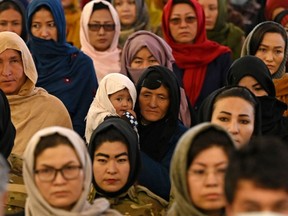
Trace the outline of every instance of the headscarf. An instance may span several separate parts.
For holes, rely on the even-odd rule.
[[[256,57],[252,56],[245,56],[235,61],[230,68],[228,73],[228,77],[227,81],[229,85],[237,85],[242,78],[246,76],[252,76],[261,86],[268,94],[268,96],[257,97],[260,103],[261,111],[261,129],[263,135],[275,135],[282,138],[283,140],[288,141],[288,119],[283,117],[283,112],[287,109],[287,105],[280,101],[275,98],[275,89],[270,73],[269,69],[262,60]]]
[[[24,73],[27,78],[25,82],[22,86],[17,95],[7,95],[11,111],[11,115],[12,121],[17,131],[16,135],[15,144],[13,148],[13,152],[21,156],[28,142],[28,141],[33,134],[41,128],[56,125],[72,128],[71,121],[66,109],[60,100],[49,94],[42,88],[35,87],[35,83],[37,82],[37,71],[32,57],[28,48],[22,38],[15,33],[6,31],[0,33],[0,54],[7,49],[13,49],[21,52]]]
[[[7,99],[3,91],[0,88],[0,120],[1,118],[0,125],[0,153],[7,159],[10,154],[12,149],[14,145],[14,141],[16,133],[15,128],[11,120],[11,117],[9,104]]]
[[[172,158],[170,170],[170,177],[172,186],[172,190],[175,197],[175,199],[170,209],[169,210],[167,215],[176,216],[184,215],[203,216],[207,216],[205,214],[195,207],[191,200],[188,188],[187,175],[187,171],[189,167],[187,167],[188,155],[189,150],[193,144],[197,136],[206,131],[210,129],[214,129],[227,136],[228,139],[231,140],[231,144],[234,144],[233,140],[227,131],[220,126],[210,123],[203,123],[198,125],[197,125],[190,129],[180,138],[178,142]],[[234,146],[231,146],[231,149],[234,149]]]
[[[256,52],[257,50],[252,50],[252,43],[254,47],[257,46],[256,48],[258,49],[259,45],[260,45],[261,41],[255,41],[261,39],[259,38],[256,39],[254,36],[255,32],[262,31],[264,31],[261,29],[265,28],[265,26],[273,25],[277,25],[282,30],[284,34],[282,35],[286,35],[285,45],[284,56],[283,60],[280,65],[278,69],[272,76],[273,79],[278,79],[282,77],[285,73],[286,68],[285,67],[286,62],[288,57],[287,41],[288,41],[286,32],[284,28],[279,24],[275,22],[271,21],[264,21],[266,22],[262,22],[255,26],[251,32],[249,33],[244,42],[242,47],[241,56],[250,55],[255,55]],[[264,34],[267,32],[263,32],[262,40],[263,40]],[[260,44],[256,44],[257,42]],[[255,53],[251,53],[254,52],[255,52]]]
[[[206,36],[205,21],[205,17],[204,12],[202,8],[199,3],[195,0],[189,0],[189,4],[194,8],[196,14],[197,20],[197,34],[195,38],[194,43],[184,44],[176,43],[172,37],[170,33],[169,24],[170,16],[175,0],[168,0],[163,10],[162,25],[164,37],[167,42],[173,50],[173,55],[176,60],[176,64],[181,68],[185,70],[183,79],[184,87],[186,93],[189,98],[192,105],[194,106],[201,91],[204,81],[206,74],[207,65],[215,59],[222,54],[231,52],[228,47],[222,46],[215,42],[208,40]]]
[[[267,20],[273,20],[272,17],[273,11],[277,8],[284,7],[282,8],[288,9],[288,0],[268,0],[266,1],[265,10],[265,16]]]
[[[168,44],[161,38],[155,34],[148,31],[143,30],[139,30],[139,31],[132,33],[126,41],[122,51],[121,60],[121,73],[127,76],[136,84],[140,76],[141,76],[145,69],[131,69],[130,65],[137,52],[143,47],[147,47],[151,53],[159,63],[161,65],[166,67],[173,72],[173,64],[175,60],[172,54],[172,50]]]
[[[288,21],[288,9],[286,9],[282,11],[275,17],[274,21],[280,24],[284,27],[287,25]]]
[[[98,81],[100,83],[104,76],[110,73],[120,72],[120,51],[118,48],[118,43],[120,32],[120,21],[117,12],[113,6],[109,2],[105,0],[93,0],[86,4],[83,9],[81,17],[80,26],[80,34],[81,50],[90,57],[93,61],[94,66]],[[108,6],[110,12],[114,22],[115,26],[115,32],[113,40],[109,48],[105,51],[98,51],[90,44],[88,34],[88,24],[93,11],[94,4],[98,4],[96,3],[101,3]]]
[[[60,0],[34,0],[28,5],[27,12],[28,17],[27,27],[29,35],[28,47],[29,47],[34,59],[38,72],[39,77],[37,85],[46,89],[49,93],[54,95],[62,101],[68,110],[72,120],[74,130],[76,130],[83,137],[85,130],[85,124],[84,120],[97,88],[97,83],[95,73],[91,59],[77,49],[66,42],[66,25],[63,7],[62,6]],[[41,39],[32,35],[31,30],[31,24],[33,16],[40,6],[45,6],[49,8],[54,18],[54,20],[57,30],[58,41]],[[86,97],[82,97],[84,93]]]
[[[5,7],[7,7],[7,5],[12,5],[18,9],[17,11],[19,12],[22,18],[22,30],[21,35],[20,35],[23,40],[26,41],[27,39],[26,22],[26,15],[25,17],[26,12],[23,4],[21,3],[17,0],[4,0],[0,2],[0,7],[3,7],[3,5],[6,5]],[[9,10],[10,8],[12,6],[9,6]],[[4,9],[3,11],[5,11]]]
[[[79,216],[83,215],[87,216],[104,215],[104,212],[107,211],[113,215],[114,211],[109,209],[109,204],[107,200],[103,199],[97,200],[91,207],[87,200],[87,196],[89,192],[90,184],[92,176],[91,170],[92,170],[91,162],[84,142],[80,136],[75,132],[69,129],[64,128],[60,127],[48,127],[37,132],[30,140],[26,149],[24,153],[23,170],[24,183],[25,183],[28,195],[25,206],[25,216],[34,216],[38,215],[45,216],[55,215],[60,216]],[[73,146],[83,168],[84,176],[83,191],[81,195],[78,200],[70,211],[68,211],[57,208],[52,207],[42,196],[37,187],[35,183],[34,172],[35,163],[34,152],[41,139],[40,138],[57,133],[65,137],[70,141]],[[119,215],[116,212],[115,215]]]
[[[120,47],[124,47],[123,46],[127,38],[133,33],[139,30],[149,30],[149,14],[147,6],[145,0],[137,0],[135,1],[136,9],[136,21],[131,25],[133,26],[127,26],[121,25],[121,30],[119,42]],[[113,0],[111,1],[115,8],[115,0]]]
[[[96,145],[95,140],[99,133],[104,133],[102,132],[108,131],[113,128],[117,130],[122,134],[126,141],[127,146],[130,169],[128,178],[126,183],[119,191],[113,192],[108,192],[100,188],[95,181],[94,177],[92,177],[92,182],[97,192],[103,195],[110,197],[115,197],[124,193],[128,191],[128,190],[136,181],[139,172],[141,168],[140,154],[137,134],[129,124],[124,120],[120,118],[109,118],[101,123],[94,131],[89,144],[89,154],[93,165],[95,151],[99,146]]]
[[[257,57],[253,56],[244,56],[234,61],[232,65],[230,67],[228,71],[227,82],[228,85],[238,85],[238,84],[243,77],[247,76],[251,76],[256,79],[263,89],[267,92],[269,96],[275,97],[275,89],[269,69],[262,60]]]
[[[198,122],[200,123],[205,122],[209,122],[211,121],[214,108],[215,100],[219,94],[220,94],[225,91],[235,87],[241,89],[248,91],[250,94],[251,100],[256,101],[255,114],[254,128],[253,135],[257,136],[261,135],[262,119],[261,107],[259,102],[255,95],[248,89],[246,87],[236,86],[226,86],[212,92],[205,100],[204,100],[199,109],[198,116]]]
[[[209,40],[215,41],[219,43],[220,44],[227,46],[231,49],[233,55],[233,59],[235,59],[239,57],[241,51],[243,39],[245,35],[245,33],[238,27],[232,23],[231,22],[227,22],[227,15],[228,17],[227,8],[227,0],[217,0],[218,2],[218,14],[216,22],[214,28],[210,30],[207,30],[207,36]]]
[[[138,128],[140,140],[140,147],[142,151],[146,153],[152,158],[157,161],[160,161],[165,154],[169,148],[169,141],[176,131],[178,126],[178,121],[180,102],[180,97],[179,86],[176,77],[170,70],[165,67],[161,66],[149,66],[145,71],[140,78],[136,86],[137,94],[137,101],[135,107],[135,113],[136,111],[138,121],[141,122],[142,117],[141,112],[139,105],[139,96],[144,80],[160,80],[163,85],[169,90],[169,96],[170,102],[169,107],[165,116],[161,119],[155,122],[145,125],[139,124]]]
[[[143,47],[147,47],[150,52],[159,63],[161,65],[166,67],[173,72],[173,64],[176,62],[172,54],[172,50],[170,46],[160,37],[155,34],[144,30],[140,30],[130,35],[125,44],[122,51],[121,60],[121,73],[127,76],[136,84],[146,68],[136,69],[131,68],[130,65],[137,52]],[[180,88],[181,99],[180,110],[180,118],[185,126],[190,127],[191,125],[191,115],[185,91],[181,86]]]
[[[123,89],[127,88],[132,99],[133,105],[133,110],[135,104],[137,95],[135,87],[131,80],[127,76],[117,73],[112,73],[105,76],[100,83],[94,99],[90,107],[87,115],[87,119],[85,135],[86,141],[89,142],[94,129],[96,129],[101,122],[108,116],[118,116],[114,107],[109,99],[109,95],[113,94]]]
[[[75,47],[80,48],[81,44],[80,43],[80,24],[81,10],[79,4],[79,0],[73,0],[71,4],[72,5],[67,8],[64,8],[65,17],[67,26],[67,34],[66,38],[68,42],[73,44]]]

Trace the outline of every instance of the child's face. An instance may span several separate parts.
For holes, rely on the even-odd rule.
[[[116,113],[120,116],[122,116],[123,115],[125,111],[134,109],[133,108],[133,104],[132,99],[127,88],[126,88],[109,95],[109,98],[112,104],[116,110]]]

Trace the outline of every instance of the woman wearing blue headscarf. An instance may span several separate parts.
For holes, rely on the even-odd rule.
[[[60,99],[64,104],[69,112],[73,125],[74,130],[83,136],[85,129],[85,118],[98,86],[92,60],[82,52],[75,47],[66,42],[66,23],[63,9],[60,0],[37,0],[30,3],[27,9],[27,29],[29,35],[28,46],[34,59],[38,73],[38,77],[37,86],[45,88],[49,93],[54,95]]]

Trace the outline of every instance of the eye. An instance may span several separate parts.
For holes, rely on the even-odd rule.
[[[205,174],[205,170],[203,169],[194,169],[193,171],[192,169],[192,174],[195,175],[201,175]]]
[[[223,122],[228,122],[230,120],[226,117],[219,117],[218,119]]]
[[[39,29],[40,28],[40,24],[36,23],[34,23],[30,26],[33,28]]]
[[[246,124],[245,125],[250,123],[250,121],[248,120],[240,120],[241,125],[242,124]]]
[[[96,161],[101,164],[103,164],[107,163],[107,160],[103,158],[98,158]]]
[[[187,16],[189,17],[185,17],[186,24],[187,23],[194,23],[196,21],[196,17],[192,16]]]
[[[170,18],[170,23],[174,25],[177,25],[181,23],[181,19],[179,18],[172,18],[171,20]]]
[[[128,161],[128,159],[126,158],[120,158],[116,161],[119,163],[124,163]]]
[[[54,22],[52,22],[47,25],[50,27],[55,27],[56,26]]]

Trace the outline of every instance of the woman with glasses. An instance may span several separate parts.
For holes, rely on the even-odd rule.
[[[82,12],[80,24],[80,34],[81,50],[90,57],[93,61],[96,74],[99,83],[106,74],[120,72],[120,50],[118,47],[118,41],[120,33],[120,23],[119,18],[116,11],[112,5],[108,1],[104,0],[93,0],[85,5]]]
[[[197,110],[203,101],[211,92],[225,85],[226,72],[231,63],[231,52],[229,48],[218,44],[207,39],[205,25],[205,18],[203,10],[199,3],[195,0],[169,0],[166,4],[163,11],[163,20],[162,24],[164,37],[167,42],[170,46],[177,65],[180,68],[179,75],[182,79],[184,88],[192,106]]]
[[[171,207],[168,211],[168,216],[180,216],[184,215],[203,216],[220,216],[225,215],[224,179],[226,169],[232,154],[235,150],[235,146],[233,140],[226,130],[220,126],[210,123],[202,123],[188,130],[181,138],[178,143],[172,158],[170,176],[172,184],[172,194],[175,199]]]
[[[88,56],[75,47],[66,42],[66,23],[63,8],[60,0],[39,0],[35,1],[31,1],[27,9],[27,13],[28,17],[27,22],[29,38],[28,45],[34,59],[38,74],[38,78],[36,86],[44,88],[51,94],[59,98],[65,105],[71,117],[73,128],[80,136],[84,136],[85,128],[85,118],[98,86],[92,61]]]
[[[25,207],[25,216],[45,216],[52,215],[59,216],[80,215],[90,216],[101,215],[121,215],[115,211],[109,209],[109,202],[104,199],[96,199],[92,206],[87,201],[87,196],[89,192],[90,184],[92,175],[91,170],[91,162],[84,142],[80,136],[72,130],[60,127],[48,127],[37,132],[30,140],[24,154],[23,170],[24,180],[28,195]]]

